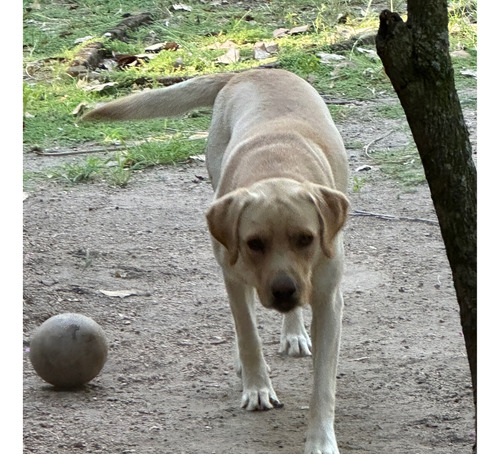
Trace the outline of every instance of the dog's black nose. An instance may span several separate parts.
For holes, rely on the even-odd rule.
[[[271,289],[272,295],[274,299],[274,307],[281,312],[287,312],[294,308],[297,304],[296,295],[297,290],[296,286],[294,282],[289,276],[285,275],[280,275],[272,282]]]
[[[273,281],[271,290],[274,298],[279,299],[287,299],[293,296],[296,291],[296,287],[294,282],[291,278],[286,275],[280,275]]]

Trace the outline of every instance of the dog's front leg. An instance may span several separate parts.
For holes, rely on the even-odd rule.
[[[273,388],[268,373],[268,367],[263,357],[260,337],[257,330],[255,311],[254,292],[253,288],[224,273],[225,283],[234,320],[237,340],[238,355],[237,360],[237,371],[241,366],[241,376],[243,387],[241,406],[249,410],[266,410],[281,406]]]
[[[297,308],[285,314],[284,313],[281,335],[281,339],[279,353],[288,355],[293,357],[310,356],[311,354],[311,341],[305,327],[303,318],[302,307],[297,307]]]
[[[341,323],[343,303],[342,296],[339,288],[335,287],[333,293],[315,292],[312,304],[313,314],[311,334],[312,334],[313,356],[314,380],[312,397],[310,407],[310,418],[306,437],[305,454],[339,454],[334,429],[335,395],[336,376],[340,342]]]

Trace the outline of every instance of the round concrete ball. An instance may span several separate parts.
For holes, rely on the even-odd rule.
[[[30,343],[30,360],[35,370],[42,379],[57,387],[66,388],[72,388],[80,386],[92,380],[101,370],[107,358],[107,340],[101,327],[92,319],[83,315],[74,313],[64,313],[52,317],[45,321],[34,333]]]

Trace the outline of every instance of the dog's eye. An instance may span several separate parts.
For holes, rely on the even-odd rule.
[[[265,248],[265,245],[263,241],[259,238],[254,238],[247,241],[247,245],[249,249],[255,252],[263,252]]]
[[[299,248],[305,248],[311,245],[314,239],[313,235],[308,233],[305,233],[298,235],[295,240],[296,246]]]

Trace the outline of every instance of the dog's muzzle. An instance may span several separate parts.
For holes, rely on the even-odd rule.
[[[285,313],[293,309],[299,304],[297,288],[295,282],[287,275],[283,274],[275,278],[271,285],[272,303],[272,307],[280,312]]]

